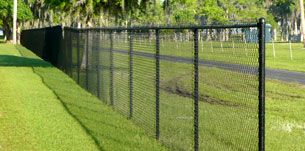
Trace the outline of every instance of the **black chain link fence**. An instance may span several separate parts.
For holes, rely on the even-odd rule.
[[[141,127],[146,130],[147,134],[157,139],[171,150],[264,150],[264,67],[264,19],[256,24],[225,26],[179,27],[156,27],[83,29],[67,28],[56,27],[23,31],[21,41],[22,45],[28,48],[44,59],[48,60],[73,78],[77,83]]]

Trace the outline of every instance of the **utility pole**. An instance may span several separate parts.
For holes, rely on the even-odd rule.
[[[303,43],[305,49],[305,22],[304,18],[305,20],[304,15],[304,5],[303,0],[299,0],[300,2],[301,16],[301,26],[302,34],[301,32],[303,39]]]
[[[17,0],[14,0],[13,15],[13,44],[16,44],[17,42]]]

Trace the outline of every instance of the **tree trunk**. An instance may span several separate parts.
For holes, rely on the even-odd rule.
[[[284,41],[283,36],[284,38],[283,32],[284,34],[284,29],[283,25],[284,27],[283,22],[283,18],[280,22],[279,35],[279,39],[280,37],[279,41],[283,42]]]
[[[277,30],[275,29],[273,29],[273,41],[277,41]]]
[[[170,17],[171,13],[170,6],[170,0],[166,0],[164,1],[165,9],[166,21],[167,25],[170,25],[171,21]]]
[[[305,31],[305,22],[304,18],[305,20],[304,15],[304,5],[303,0],[300,0],[300,4],[301,14],[301,28],[302,32],[301,32],[303,39],[303,46],[305,49],[305,35],[304,37]]]
[[[9,19],[1,21],[3,22],[4,30],[5,30],[5,34],[7,41],[8,41],[12,40],[13,36],[12,38],[12,31],[10,26],[7,20]]]
[[[293,32],[294,30],[294,35],[298,35],[298,28],[297,23],[297,19],[294,19],[294,28]]]
[[[289,33],[290,25],[288,23],[288,15],[285,20],[285,40],[286,42],[290,40],[289,37]]]

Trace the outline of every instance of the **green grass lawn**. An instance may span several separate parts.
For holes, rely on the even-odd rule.
[[[200,79],[207,82],[201,82],[199,86],[200,96],[203,97],[203,102],[200,102],[200,120],[202,124],[201,130],[201,135],[203,140],[201,146],[208,150],[229,150],[232,146],[232,150],[236,150],[237,144],[240,144],[240,150],[247,150],[241,146],[249,147],[255,146],[256,141],[255,129],[257,123],[256,108],[256,101],[257,92],[255,92],[255,83],[252,78],[241,74],[231,73],[227,71],[216,69],[207,69],[201,68]],[[304,129],[305,102],[304,85],[300,85],[291,83],[286,83],[269,79],[266,84],[266,150],[278,151],[279,150],[305,150],[305,145],[301,142],[305,138]],[[173,89],[177,89],[191,93],[193,88],[190,84],[191,78],[191,72],[188,74],[182,74],[168,81],[169,83],[164,85],[169,86]],[[181,69],[173,68],[174,64],[171,68],[166,68],[166,71],[173,73],[181,73],[191,69],[186,67]],[[222,104],[212,103],[202,96],[206,95],[217,100],[223,100]],[[176,95],[172,95],[173,100],[183,100],[182,96]],[[191,112],[179,106],[179,112]],[[169,97],[163,97],[163,101],[168,100]],[[187,102],[183,106],[187,106]],[[222,138],[220,142],[218,138]],[[188,99],[191,103],[191,98]],[[169,95],[165,92],[162,93]]]
[[[4,44],[0,44],[0,75],[1,79],[0,94],[0,150],[166,150],[152,138],[148,137],[145,132],[107,106],[95,97],[82,89],[71,79],[63,73],[54,67],[40,59],[27,50],[19,46],[20,54],[13,45]]]
[[[305,50],[302,43],[292,43],[291,46],[292,53],[291,53],[290,52],[290,47],[289,43],[275,43],[274,46],[274,50],[273,48],[273,44],[271,43],[267,43],[266,46],[266,66],[269,68],[281,69],[294,71],[305,72]],[[292,58],[291,60],[291,55],[292,54]],[[274,55],[275,52],[275,57]]]

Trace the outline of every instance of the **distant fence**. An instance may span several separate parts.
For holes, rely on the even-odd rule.
[[[264,57],[265,49],[265,23],[262,18],[259,23],[243,25],[187,27],[152,27],[80,29],[55,27],[22,31],[21,40],[22,45],[28,48],[46,60],[51,62],[70,76],[81,86],[144,129],[148,135],[154,137],[171,150],[264,150],[264,113],[265,69]],[[258,32],[250,32],[254,27]]]
[[[57,65],[59,53],[62,47],[61,46],[63,40],[62,31],[63,31],[61,26],[54,26],[56,27],[51,27],[39,29],[23,30],[21,34],[20,40],[21,44],[45,60],[50,62],[54,65],[56,66]]]

